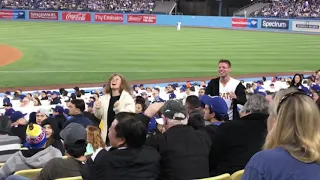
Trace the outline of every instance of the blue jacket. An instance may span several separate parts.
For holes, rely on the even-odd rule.
[[[261,151],[255,154],[248,163],[245,168],[244,174],[241,180],[313,180],[320,179],[320,165],[315,163],[305,163],[300,161],[296,159],[288,153],[285,149],[281,148],[272,149]]]

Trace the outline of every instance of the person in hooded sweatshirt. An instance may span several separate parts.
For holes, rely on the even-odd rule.
[[[92,156],[87,161],[87,166],[90,180],[106,180],[104,179],[113,180],[149,180],[157,178],[159,170],[160,154],[153,147],[144,146],[147,133],[146,126],[143,122],[136,118],[136,114],[127,112],[121,112],[116,114],[109,130],[109,138],[111,147],[107,150],[103,149],[94,152]]]
[[[48,147],[52,145],[54,147],[60,150],[63,156],[65,153],[65,149],[62,142],[59,134],[61,130],[58,126],[58,122],[53,118],[49,118],[45,120],[44,120],[41,125],[45,131],[47,140],[45,147]]]
[[[51,146],[44,148],[46,143],[46,134],[43,128],[36,124],[31,124],[27,126],[26,135],[26,141],[25,145],[28,149],[19,151],[13,154],[5,163],[0,169],[0,180],[4,180],[13,173],[21,170],[41,168],[44,167],[47,162],[51,159],[55,157],[62,157],[61,152],[57,149]]]

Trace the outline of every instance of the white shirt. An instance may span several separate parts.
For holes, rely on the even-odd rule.
[[[224,86],[220,81],[219,84],[219,96],[224,99],[228,107],[228,111],[229,119],[231,120],[233,117],[233,109],[232,100],[229,95],[230,91],[231,92],[235,93],[235,91],[237,87],[240,82],[241,81],[231,78],[230,78],[229,82]]]

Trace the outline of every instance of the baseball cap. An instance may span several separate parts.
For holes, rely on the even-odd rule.
[[[65,127],[60,133],[60,137],[63,139],[64,143],[65,144],[70,146],[75,145],[77,141],[82,140],[86,141],[87,137],[87,133],[86,130],[83,125],[82,125],[78,123],[71,123]]]
[[[59,96],[61,94],[57,91],[53,91],[51,94],[51,95],[55,95]]]
[[[92,102],[86,103],[88,106],[89,107],[93,107],[94,105],[94,101],[90,101]]]
[[[6,110],[4,114],[5,116],[10,117],[11,117],[11,115],[16,111],[14,109],[10,108]]]
[[[177,120],[185,120],[187,117],[187,111],[185,107],[180,101],[176,100],[168,100],[163,106],[161,110],[162,115],[170,119]]]
[[[51,113],[49,109],[44,108],[40,108],[37,112],[37,113],[41,113],[47,115],[45,116],[49,117]]]
[[[57,106],[54,108],[51,109],[55,112],[59,112],[57,113],[62,114],[64,113],[64,108],[61,106]]]
[[[7,95],[11,95],[11,92],[10,91],[6,91],[5,94]]]
[[[22,100],[27,96],[22,94],[20,96],[19,94],[19,99]]]
[[[3,106],[6,107],[12,107],[12,104],[9,102],[4,102]]]
[[[16,111],[14,112],[13,113],[10,117],[11,121],[14,122],[15,122],[21,118],[22,118],[28,113],[24,114],[20,111]]]
[[[173,92],[169,94],[169,99],[175,99],[176,97],[176,96]]]
[[[211,111],[215,113],[217,117],[225,117],[228,113],[228,107],[225,101],[225,100],[220,97],[216,96],[211,97],[207,95],[203,95],[200,97],[200,101],[202,105],[203,108],[205,106],[203,105],[208,105]]]

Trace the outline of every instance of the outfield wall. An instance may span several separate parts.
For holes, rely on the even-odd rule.
[[[50,21],[78,22],[99,23],[133,24],[142,24],[171,26],[175,26],[180,21],[183,26],[193,26],[202,27],[223,28],[248,29],[255,30],[273,30],[292,31],[314,33],[320,33],[320,20],[282,19],[260,18],[248,18],[226,17],[200,16],[161,15],[147,14],[125,14],[89,12],[54,11],[18,10],[0,10],[0,19],[23,20]]]

